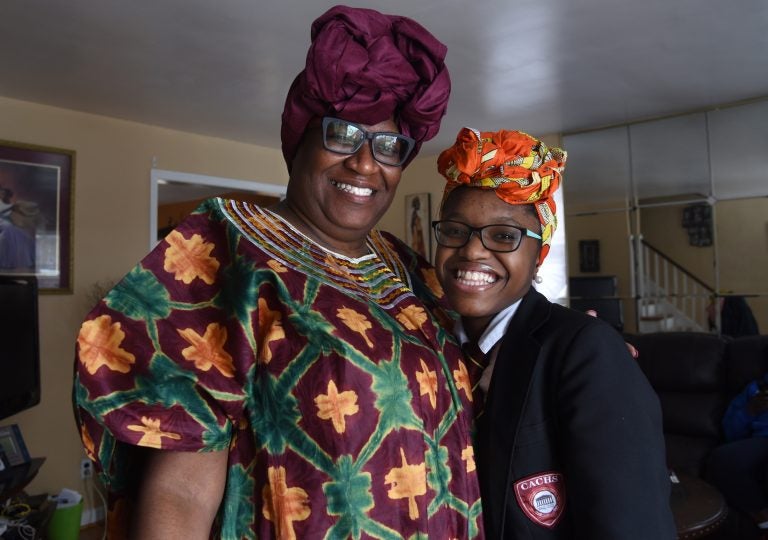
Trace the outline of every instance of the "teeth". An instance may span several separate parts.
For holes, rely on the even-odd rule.
[[[370,196],[373,194],[373,190],[369,188],[361,188],[350,185],[337,182],[338,181],[331,180],[331,183],[338,189],[351,194],[361,196]]]
[[[487,272],[471,271],[457,270],[456,275],[457,279],[469,285],[480,285],[494,283],[498,279],[496,275]]]

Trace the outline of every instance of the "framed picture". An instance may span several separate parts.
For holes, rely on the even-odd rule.
[[[431,202],[429,193],[405,195],[405,215],[406,243],[415,251],[429,260],[431,255],[431,230],[430,226],[431,214]]]
[[[0,141],[0,274],[12,274],[33,275],[37,277],[39,289],[42,293],[50,292],[67,293],[72,292],[72,198],[75,164],[75,151]]]
[[[710,205],[705,203],[700,203],[685,207],[683,210],[683,215],[682,224],[684,228],[704,226],[712,222],[712,209]]]
[[[16,466],[30,461],[30,457],[25,444],[20,430],[17,424],[0,427],[0,448],[4,455],[5,467],[11,467]]]
[[[710,247],[713,243],[713,226],[712,209],[709,204],[703,203],[688,206],[683,209],[683,216],[682,225],[687,231],[689,239],[689,245],[696,247]]]
[[[591,272],[600,272],[600,251],[599,240],[579,240],[579,271],[584,273]]]

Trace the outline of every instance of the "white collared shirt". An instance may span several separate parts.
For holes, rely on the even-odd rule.
[[[487,394],[491,379],[498,351],[496,346],[504,335],[514,315],[522,300],[522,298],[497,314],[493,318],[479,339],[478,346],[482,352],[486,355],[490,354],[488,365],[483,372],[479,382],[480,388]],[[462,347],[469,339],[460,319],[453,330]]]

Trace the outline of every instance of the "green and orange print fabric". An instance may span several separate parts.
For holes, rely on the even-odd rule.
[[[97,460],[112,497],[111,508],[120,509],[131,475],[129,449],[139,446],[178,451],[229,450],[228,477],[215,538],[473,538],[481,536],[481,510],[469,430],[470,384],[460,353],[443,323],[449,320],[434,272],[393,237],[375,231],[369,236],[370,255],[352,260],[323,250],[265,209],[229,200],[211,199],[192,214],[127,275],[88,316],[79,333],[75,398],[83,441],[90,456]]]

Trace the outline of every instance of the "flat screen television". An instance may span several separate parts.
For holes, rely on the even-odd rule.
[[[0,420],[29,408],[39,403],[41,391],[40,384],[39,335],[38,314],[38,291],[36,277],[30,276],[0,275]]]

